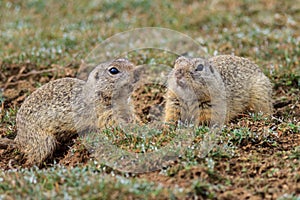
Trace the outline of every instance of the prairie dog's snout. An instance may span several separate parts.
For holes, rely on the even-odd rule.
[[[184,86],[185,82],[186,84],[186,80],[184,80],[184,77],[185,73],[183,68],[177,68],[179,69],[175,69],[174,74],[176,81],[176,83],[180,86]]]
[[[189,71],[188,69],[190,64],[188,60],[184,57],[180,57],[176,59],[173,71],[173,77],[175,78],[175,82],[180,86],[183,87],[185,86],[187,81],[186,79],[187,77],[185,76],[189,75]]]

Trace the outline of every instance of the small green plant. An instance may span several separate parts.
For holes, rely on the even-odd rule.
[[[290,159],[298,159],[300,162],[300,146],[297,146],[293,149],[295,150],[292,150],[290,155],[289,156]]]
[[[228,139],[228,143],[234,145],[240,145],[245,141],[249,140],[253,135],[253,133],[247,128],[241,128],[239,129],[235,129],[230,133],[230,137]]]
[[[192,187],[194,191],[194,194],[197,196],[201,196],[202,198],[209,199],[214,199],[215,197],[215,195],[211,188],[211,185],[207,183],[203,180],[199,180],[198,182],[198,180],[193,182],[193,186]]]

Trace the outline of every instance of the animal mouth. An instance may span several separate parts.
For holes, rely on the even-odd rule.
[[[183,88],[186,88],[187,85],[185,80],[182,79],[184,78],[177,78],[176,81],[177,85]]]

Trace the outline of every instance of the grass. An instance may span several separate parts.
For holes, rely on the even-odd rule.
[[[274,103],[284,104],[275,108],[274,118],[266,118],[261,115],[248,115],[229,124],[221,131],[217,145],[205,156],[198,151],[199,143],[208,129],[204,127],[196,131],[194,141],[180,157],[157,171],[143,174],[124,173],[113,169],[96,160],[80,163],[78,158],[83,155],[81,146],[70,146],[70,151],[80,164],[57,163],[40,169],[36,168],[27,169],[13,163],[7,171],[7,163],[1,162],[0,183],[0,199],[114,199],[173,199],[188,198],[211,199],[246,199],[251,197],[261,199],[300,199],[300,190],[299,181],[300,161],[299,150],[300,114],[300,62],[300,4],[296,1],[287,0],[282,2],[262,0],[225,1],[195,1],[191,0],[177,1],[158,0],[148,1],[144,0],[114,1],[103,0],[81,1],[75,0],[63,2],[55,0],[43,1],[39,0],[17,1],[1,0],[0,8],[0,135],[12,138],[16,135],[16,113],[25,97],[32,93],[34,89],[51,80],[67,76],[75,77],[82,59],[86,58],[96,45],[117,33],[143,27],[163,27],[178,31],[195,39],[209,55],[230,54],[247,57],[256,62],[270,79],[274,86]],[[116,140],[116,144],[129,151],[153,151],[164,145],[170,138],[155,137],[150,140],[135,137],[126,133],[118,135],[107,133],[109,139]],[[160,64],[171,67],[176,55],[162,50],[145,49],[131,52],[126,56],[138,64],[146,63],[154,66]],[[17,78],[24,68],[24,73],[49,69],[61,70]],[[160,92],[164,90],[145,87],[145,92]],[[24,81],[31,86],[23,85],[17,81]],[[7,157],[1,152],[2,160]],[[7,82],[12,84],[5,88]],[[9,90],[16,93],[7,94]],[[154,67],[153,71],[161,72]]]
[[[165,189],[161,186],[141,179],[133,179],[131,180],[119,175],[115,175],[112,173],[109,175],[105,174],[101,168],[96,164],[91,162],[88,166],[75,167],[70,169],[57,165],[50,169],[41,170],[37,168],[33,168],[29,170],[12,171],[2,172],[0,176],[0,190],[2,198],[13,197],[17,199],[53,199],[62,198],[66,199],[79,197],[85,199],[85,198],[94,199],[94,198],[109,199],[112,197],[120,198],[120,195],[129,195],[126,197],[150,198],[148,197],[162,195],[166,197],[177,194],[169,190]]]

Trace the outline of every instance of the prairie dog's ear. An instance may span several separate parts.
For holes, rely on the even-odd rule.
[[[210,68],[211,73],[214,73],[214,67],[212,65],[208,64],[209,70]]]
[[[205,73],[208,75],[214,75],[215,74],[215,70],[213,66],[207,63],[206,65],[205,63]]]

